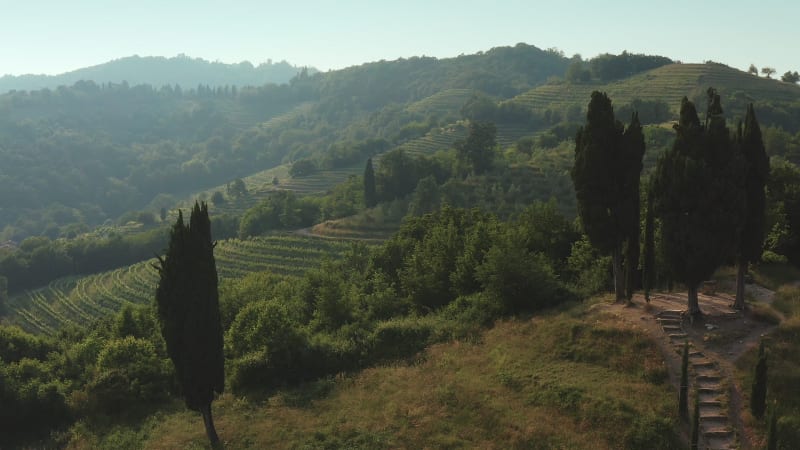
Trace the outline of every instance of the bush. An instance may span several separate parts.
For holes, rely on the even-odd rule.
[[[668,450],[676,448],[681,448],[680,442],[675,438],[673,431],[673,425],[669,418],[650,416],[639,416],[635,418],[632,426],[628,429],[624,439],[624,448],[630,450]]]
[[[42,431],[51,429],[67,422],[71,418],[64,393],[65,387],[54,379],[51,368],[37,360],[23,359],[18,362],[6,365],[0,362],[0,436],[3,436],[3,445]]]
[[[371,336],[369,361],[373,362],[394,360],[412,356],[421,351],[428,345],[433,331],[431,325],[413,317],[409,317],[380,323]]]
[[[770,250],[765,250],[761,257],[761,261],[766,264],[784,264],[788,262],[788,258],[785,256],[774,252]]]
[[[292,320],[287,308],[283,305],[273,301],[258,301],[245,306],[236,316],[225,337],[225,353],[233,360],[230,371],[231,386],[234,391],[258,384],[275,386],[304,378],[302,374],[305,363],[309,360],[309,344],[307,336]]]
[[[778,444],[778,448],[781,450],[792,450],[800,448],[800,416],[796,415],[788,415],[779,418],[777,426]]]
[[[531,311],[553,306],[573,298],[573,296],[558,280],[546,257],[541,254],[529,252],[521,245],[517,245],[513,239],[506,239],[505,241],[495,245],[487,253],[483,263],[476,269],[476,277],[481,283],[486,293],[503,301],[506,311],[512,313],[520,311]]]
[[[98,355],[94,374],[86,387],[86,404],[76,405],[79,409],[84,408],[91,414],[119,414],[130,410],[136,406],[152,405],[166,399],[169,392],[174,390],[174,384],[171,364],[168,360],[159,358],[152,343],[146,340],[128,336],[124,338],[111,340],[105,345]]]

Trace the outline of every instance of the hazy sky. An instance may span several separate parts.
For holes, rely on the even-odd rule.
[[[777,68],[779,74],[800,69],[800,25],[800,1],[794,0],[605,1],[539,0],[390,0],[284,0],[279,2],[268,0],[129,0],[122,2],[114,0],[0,0],[0,74],[60,73],[135,54],[169,56],[181,54],[226,62],[284,60],[297,65],[312,65],[324,71],[372,61],[419,55],[446,57],[524,42],[541,48],[558,47],[568,56],[579,52],[585,59],[601,53],[627,51],[661,55],[686,62],[700,62],[710,59],[746,70],[750,63]]]

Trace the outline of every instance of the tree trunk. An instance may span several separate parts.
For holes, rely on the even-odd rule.
[[[216,450],[224,448],[221,444],[214,425],[211,410],[211,405],[210,403],[202,408],[201,409],[201,413],[203,417],[207,436],[210,442],[212,449]]]
[[[688,288],[688,313],[693,316],[702,314],[699,307],[698,298],[698,285],[690,285]]]
[[[745,294],[745,278],[747,271],[747,262],[740,258],[738,261],[738,266],[736,282],[736,296],[734,304],[734,309],[741,310],[745,310],[745,304],[744,300]]]
[[[612,251],[612,264],[614,280],[615,298],[617,302],[623,301],[625,298],[625,280],[624,273],[622,269],[622,253],[620,247],[618,246]]]

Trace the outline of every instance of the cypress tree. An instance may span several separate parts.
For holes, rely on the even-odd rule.
[[[626,220],[626,227],[627,240],[625,260],[625,290],[626,298],[630,303],[636,286],[636,276],[638,268],[640,255],[640,175],[643,167],[642,160],[645,150],[645,142],[641,124],[638,117],[638,112],[634,112],[629,125],[623,135],[623,144],[624,154],[621,162],[625,167],[624,173],[625,181],[623,188],[623,194],[627,200],[625,203],[623,216]]]
[[[699,397],[699,393],[696,393],[695,398],[694,404],[694,408],[691,433],[691,450],[697,450],[698,448],[700,426],[700,414]]]
[[[763,341],[760,342],[759,349],[758,361],[755,368],[754,377],[751,391],[750,406],[753,416],[759,419],[762,418],[765,411],[766,405],[767,377],[767,357]]]
[[[372,160],[370,157],[366,163],[364,174],[364,193],[365,207],[370,208],[376,206],[377,202],[375,178],[374,170]]]
[[[612,255],[615,292],[617,301],[625,299],[625,275],[622,268],[623,244],[631,239],[633,222],[636,221],[636,235],[637,247],[629,247],[638,253],[638,180],[641,172],[644,144],[637,116],[631,125],[627,134],[622,124],[615,119],[611,101],[606,94],[594,91],[589,102],[586,125],[579,129],[576,137],[575,158],[571,174],[575,190],[581,224],[592,245],[602,253]]]
[[[743,218],[744,193],[740,173],[742,167],[738,153],[734,151],[722,111],[719,96],[710,88],[708,113],[705,125],[701,124],[693,103],[683,97],[679,123],[675,125],[676,137],[673,145],[658,161],[653,181],[655,212],[661,223],[661,246],[669,273],[687,286],[689,314],[700,314],[697,291],[700,283],[709,278],[733,251]]]
[[[774,404],[770,412],[770,417],[768,431],[767,450],[778,450],[777,422],[776,408]]]
[[[156,292],[157,309],[161,332],[165,341],[168,354],[174,365],[187,407],[202,414],[207,434],[213,448],[218,448],[220,444],[211,416],[211,403],[215,393],[222,393],[224,386],[224,367],[222,329],[220,322],[217,275],[207,205],[195,203],[188,226],[184,224],[182,211],[172,229],[166,255],[160,259],[158,269],[160,277]]]
[[[649,303],[650,299],[650,292],[653,286],[655,275],[655,230],[652,189],[648,187],[646,211],[645,216],[644,256],[643,259],[643,288],[646,301]]]
[[[738,241],[737,262],[738,267],[736,296],[734,308],[739,309],[744,309],[744,281],[748,264],[759,260],[763,251],[766,218],[765,213],[766,206],[765,187],[770,168],[762,138],[760,127],[755,115],[753,105],[749,104],[747,109],[743,132],[739,132],[737,141],[746,165],[745,180],[745,202],[746,212],[744,221]]]
[[[681,377],[679,391],[679,416],[685,419],[688,418],[688,380],[689,346],[688,340],[685,341],[682,358]]]

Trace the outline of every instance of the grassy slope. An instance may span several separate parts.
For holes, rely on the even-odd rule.
[[[677,114],[682,96],[686,96],[691,99],[703,96],[708,87],[713,86],[726,97],[740,91],[750,101],[787,101],[800,99],[800,86],[754,76],[730,67],[713,64],[672,64],[639,74],[626,79],[606,84],[595,83],[589,84],[551,84],[540,86],[520,95],[514,99],[537,110],[554,109],[564,111],[567,106],[575,104],[585,107],[592,91],[598,90],[607,92],[617,106],[629,103],[635,98],[646,100],[662,100],[668,103],[673,111]]]
[[[661,441],[669,449],[674,422],[674,393],[670,384],[659,381],[666,378],[663,361],[654,344],[639,331],[608,316],[586,313],[583,305],[565,312],[499,322],[473,342],[454,342],[432,346],[410,362],[374,368],[259,397],[237,398],[227,393],[214,403],[218,431],[228,448],[527,448],[573,448],[578,449],[651,448]],[[115,428],[113,434],[95,435],[88,427],[76,428],[71,448],[117,448],[124,440],[149,448],[207,448],[202,422],[196,414],[172,406],[138,428]],[[648,427],[661,429],[661,435],[646,435]]]
[[[768,357],[768,386],[767,399],[768,411],[773,402],[777,402],[779,422],[778,432],[783,440],[779,448],[797,448],[800,442],[800,391],[797,387],[797,382],[800,377],[800,287],[793,284],[797,279],[797,269],[783,270],[794,275],[793,282],[779,287],[772,307],[783,315],[785,319],[774,332],[764,338]],[[758,358],[758,351],[755,346],[745,353],[736,363],[737,375],[744,391],[746,404],[745,419],[748,425],[754,427],[766,445],[767,420],[757,420],[749,413],[749,397],[754,375],[754,371]],[[780,280],[784,279],[786,274],[772,271],[765,276]]]

